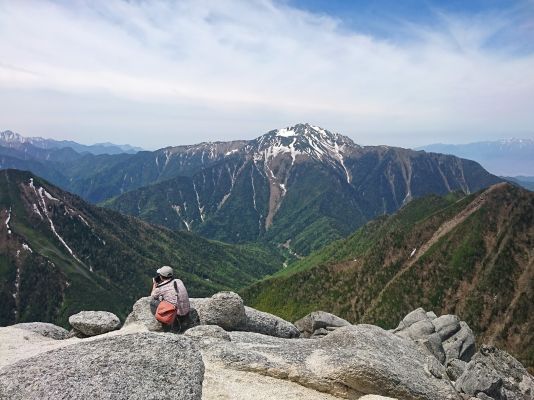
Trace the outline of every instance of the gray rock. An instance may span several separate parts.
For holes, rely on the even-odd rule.
[[[449,315],[443,315],[431,321],[435,328],[435,331],[439,333],[442,341],[444,341],[448,339],[460,330],[461,326],[460,325],[460,319],[456,315],[452,315],[448,314]]]
[[[350,322],[347,321],[333,314],[322,311],[315,311],[295,322],[295,325],[299,331],[303,334],[304,337],[308,337],[312,334],[317,330],[322,328],[350,326]]]
[[[231,342],[220,341],[203,346],[203,354],[211,360],[221,362],[229,368],[259,373],[281,379],[288,379],[310,388],[345,398],[355,398],[367,394],[373,394],[405,400],[457,399],[457,393],[447,377],[444,367],[432,357],[428,356],[421,352],[415,343],[401,338],[378,327],[370,325],[343,326],[319,340],[293,339],[289,340],[246,332],[230,332]]]
[[[309,337],[312,338],[320,338],[325,336],[329,334],[331,332],[324,328],[320,328],[316,330],[315,330],[313,334]]]
[[[427,359],[427,361],[426,368],[430,374],[439,379],[443,379],[447,377],[446,370],[444,366],[440,363],[438,361],[435,357],[431,356],[430,355]]]
[[[454,359],[454,358],[469,362],[476,351],[475,337],[472,331],[464,321],[460,321],[460,330],[448,339],[442,343],[448,360]]]
[[[50,323],[40,322],[32,322],[28,323],[20,323],[11,326],[14,328],[30,331],[55,340],[61,340],[66,339],[69,333],[66,329]]]
[[[78,330],[74,328],[69,331],[67,337],[67,339],[75,337],[81,339],[88,338],[89,336],[84,334]]]
[[[423,320],[427,320],[429,319],[424,309],[422,308],[418,308],[405,316],[399,325],[400,326],[396,329],[404,329],[409,327],[415,323]]]
[[[493,400],[493,398],[489,396],[482,392],[479,392],[476,397],[476,399],[485,400]]]
[[[428,318],[428,319],[432,320],[438,317],[437,316],[433,311],[429,311],[427,312],[426,313],[426,314]]]
[[[445,352],[441,342],[439,334],[434,333],[424,338],[415,341],[433,356],[442,364],[445,364],[446,358]]]
[[[329,326],[325,328],[327,331],[333,331],[341,327]]]
[[[132,312],[129,314],[123,326],[125,327],[133,324],[137,324],[145,327],[148,331],[159,332],[163,331],[163,325],[155,319],[154,315],[151,312],[150,307],[151,297],[143,297],[136,301],[136,302],[133,306]]]
[[[202,395],[202,386],[204,370],[201,354],[190,339],[182,335],[147,333],[140,333],[89,340],[44,353],[37,356],[19,361],[0,370],[0,398],[16,400],[59,399],[139,400],[143,399],[175,399],[200,400]]]
[[[247,318],[244,306],[243,301],[239,295],[233,292],[220,292],[215,294],[206,301],[195,303],[199,316],[201,325],[217,325],[228,331],[242,329],[246,326]]]
[[[455,381],[462,375],[466,368],[467,364],[466,362],[458,359],[451,359],[447,364],[447,374],[451,380],[451,381]]]
[[[120,320],[115,314],[104,311],[82,311],[69,317],[69,322],[73,328],[88,336],[93,336],[98,335],[119,329],[120,325]]]
[[[222,328],[216,325],[201,325],[188,329],[185,333],[186,336],[195,337],[205,337],[214,338],[226,341],[230,341],[231,339],[228,333]]]
[[[422,339],[427,337],[435,332],[434,326],[431,321],[425,319],[416,322],[412,324],[406,329],[409,335],[413,340]]]
[[[257,310],[253,308],[245,306],[246,322],[240,329],[246,331],[259,333],[267,335],[285,338],[294,338],[299,336],[300,334],[299,330],[291,323],[275,315]]]
[[[494,399],[501,399],[501,388],[503,383],[501,378],[494,369],[479,360],[473,360],[468,363],[464,372],[456,381],[456,389],[466,394],[474,396],[481,392],[489,396]]]

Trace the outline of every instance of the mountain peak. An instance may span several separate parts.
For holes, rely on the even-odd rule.
[[[308,123],[300,123],[293,126],[289,127],[282,128],[268,133],[274,133],[275,136],[284,137],[290,137],[301,136],[312,137],[335,138],[341,135],[333,133],[318,126],[315,126]]]

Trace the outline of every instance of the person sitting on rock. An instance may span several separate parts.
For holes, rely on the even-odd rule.
[[[174,279],[173,274],[173,269],[169,266],[163,266],[157,270],[157,274],[153,281],[151,296],[151,301],[150,305],[152,314],[155,314],[160,302],[165,301],[172,304],[176,307],[176,317],[171,325],[164,325],[164,330],[175,332],[182,332],[188,327],[189,323],[190,304],[188,294],[183,282],[179,279]]]

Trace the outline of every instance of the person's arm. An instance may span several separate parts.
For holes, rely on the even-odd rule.
[[[156,283],[154,279],[154,278],[152,279],[153,283],[152,288],[150,296],[153,298],[157,298],[159,295],[159,291],[157,287],[156,288]]]

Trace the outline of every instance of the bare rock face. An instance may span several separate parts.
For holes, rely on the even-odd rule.
[[[333,314],[322,311],[315,311],[295,322],[295,325],[301,333],[302,336],[308,338],[313,336],[315,337],[327,335],[326,329],[330,331],[340,327],[352,325],[349,322]],[[335,328],[330,330],[327,328]]]
[[[458,379],[456,383],[457,389],[463,393],[478,397],[482,394],[492,399],[501,400],[531,400],[534,396],[534,379],[516,359],[506,352],[491,346],[482,346],[479,352],[474,355],[469,363],[467,364],[463,373]]]
[[[69,322],[75,330],[87,336],[94,336],[106,333],[120,328],[120,320],[115,314],[104,311],[82,311],[69,317]]]
[[[272,314],[260,311],[250,307],[245,306],[246,322],[240,330],[259,333],[266,335],[284,338],[294,338],[299,337],[300,331],[291,323],[283,319]]]
[[[32,322],[28,323],[20,323],[11,326],[14,328],[30,331],[55,340],[62,340],[68,337],[69,333],[66,329],[50,323],[40,322]]]
[[[0,370],[0,398],[17,400],[58,399],[97,399],[101,400],[122,399],[170,399],[201,400],[204,366],[201,355],[192,341],[181,335],[146,333],[137,333],[85,341],[54,350],[8,365]]]
[[[254,372],[282,379],[288,379],[304,386],[344,398],[357,398],[362,395],[371,394],[391,397],[405,400],[458,399],[456,391],[447,377],[445,368],[433,358],[422,353],[416,344],[373,325],[357,325],[338,328],[320,340],[293,339],[289,340],[244,332],[230,332],[231,342],[218,341],[217,343],[201,344],[204,355],[213,361],[221,362],[229,368]]]
[[[426,312],[423,308],[419,308],[406,315],[397,328],[392,332],[401,337],[412,340],[419,344],[421,348],[434,356],[441,364],[446,365],[453,360],[469,361],[476,351],[475,337],[472,331],[466,323],[454,315],[443,315],[437,318],[433,312]]]
[[[471,329],[464,321],[460,321],[460,329],[455,334],[442,343],[446,353],[447,360],[455,359],[459,359],[466,362],[469,362],[476,351],[475,337]]]

